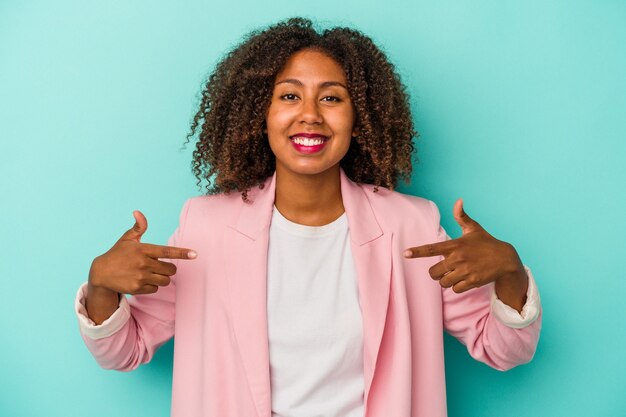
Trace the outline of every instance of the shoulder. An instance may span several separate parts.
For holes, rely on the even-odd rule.
[[[427,208],[432,202],[429,200],[421,197],[390,190],[384,187],[371,185],[372,184],[357,184],[365,190],[368,196],[373,196],[372,198],[382,201],[387,201],[404,205],[405,204],[418,209],[422,209]]]
[[[217,208],[236,205],[244,203],[240,192],[235,192],[196,196],[188,199],[185,205],[193,206],[196,209]]]
[[[403,229],[407,227],[431,230],[438,230],[440,221],[439,210],[434,202],[425,198],[402,193],[382,187],[375,187],[369,184],[358,184],[364,191],[377,219],[383,228],[394,229]]]
[[[397,191],[393,191],[383,187],[378,187],[368,184],[358,184],[364,191],[368,199],[374,208],[379,208],[389,210],[390,212],[412,214],[419,214],[433,217],[433,210],[437,209],[435,203],[425,198],[417,196],[402,193]]]
[[[236,192],[225,193],[210,195],[205,195],[192,197],[187,200],[184,205],[181,212],[181,221],[184,219],[186,223],[199,221],[201,219],[206,222],[211,220],[223,222],[228,222],[233,213],[235,208],[243,204],[245,204],[242,199],[241,193]]]

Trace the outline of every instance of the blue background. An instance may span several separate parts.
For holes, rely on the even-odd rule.
[[[72,307],[76,289],[85,280],[92,259],[107,250],[133,222],[131,210],[142,209],[151,225],[144,241],[163,244],[176,225],[183,200],[199,193],[189,169],[192,147],[180,150],[197,105],[202,81],[222,54],[250,30],[293,15],[311,16],[324,25],[350,25],[367,33],[386,51],[407,84],[420,136],[418,160],[411,185],[402,190],[435,200],[442,212],[444,225],[453,237],[460,234],[450,212],[455,198],[464,197],[467,211],[497,237],[513,243],[537,278],[545,311],[543,332],[534,361],[504,374],[472,360],[457,341],[446,339],[449,416],[617,416],[626,414],[624,264],[626,153],[626,3],[622,1],[371,1],[263,2],[44,1],[0,1],[0,211],[2,300],[0,304],[0,415],[5,416],[168,416],[170,407],[172,343],[161,349],[152,363],[128,374],[100,369],[81,341]]]

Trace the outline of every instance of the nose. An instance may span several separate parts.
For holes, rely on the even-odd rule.
[[[323,119],[319,108],[319,104],[316,98],[312,98],[308,99],[303,99],[301,107],[300,120],[301,122],[311,124],[318,124],[322,123]]]

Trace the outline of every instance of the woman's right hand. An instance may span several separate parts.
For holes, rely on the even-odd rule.
[[[160,286],[167,286],[170,282],[170,277],[176,273],[176,266],[172,263],[159,260],[160,258],[175,259],[195,259],[197,255],[193,250],[175,247],[154,245],[139,242],[147,229],[147,221],[144,215],[139,211],[134,211],[133,215],[136,221],[134,226],[123,234],[110,250],[94,259],[89,273],[88,292],[86,305],[89,316],[98,324],[110,316],[117,308],[119,301],[119,294],[146,294],[155,293]]]

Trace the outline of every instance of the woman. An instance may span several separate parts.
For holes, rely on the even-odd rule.
[[[199,182],[206,179],[208,195],[188,200],[181,214],[180,225],[166,247],[139,242],[148,225],[141,212],[134,212],[136,222],[108,252],[94,259],[88,281],[79,291],[76,306],[85,343],[103,367],[128,371],[150,360],[155,350],[175,334],[172,416],[446,416],[442,333],[444,329],[466,344],[472,357],[503,370],[532,359],[539,336],[540,310],[537,292],[513,247],[492,237],[464,213],[461,200],[455,206],[455,217],[463,229],[463,237],[449,241],[439,224],[439,214],[433,202],[392,192],[399,178],[410,178],[413,129],[407,96],[391,64],[370,39],[352,29],[336,28],[318,34],[307,20],[292,19],[251,35],[219,64],[207,82],[200,109],[193,122],[191,135],[201,128],[192,166]],[[134,294],[128,301],[121,294]]]

